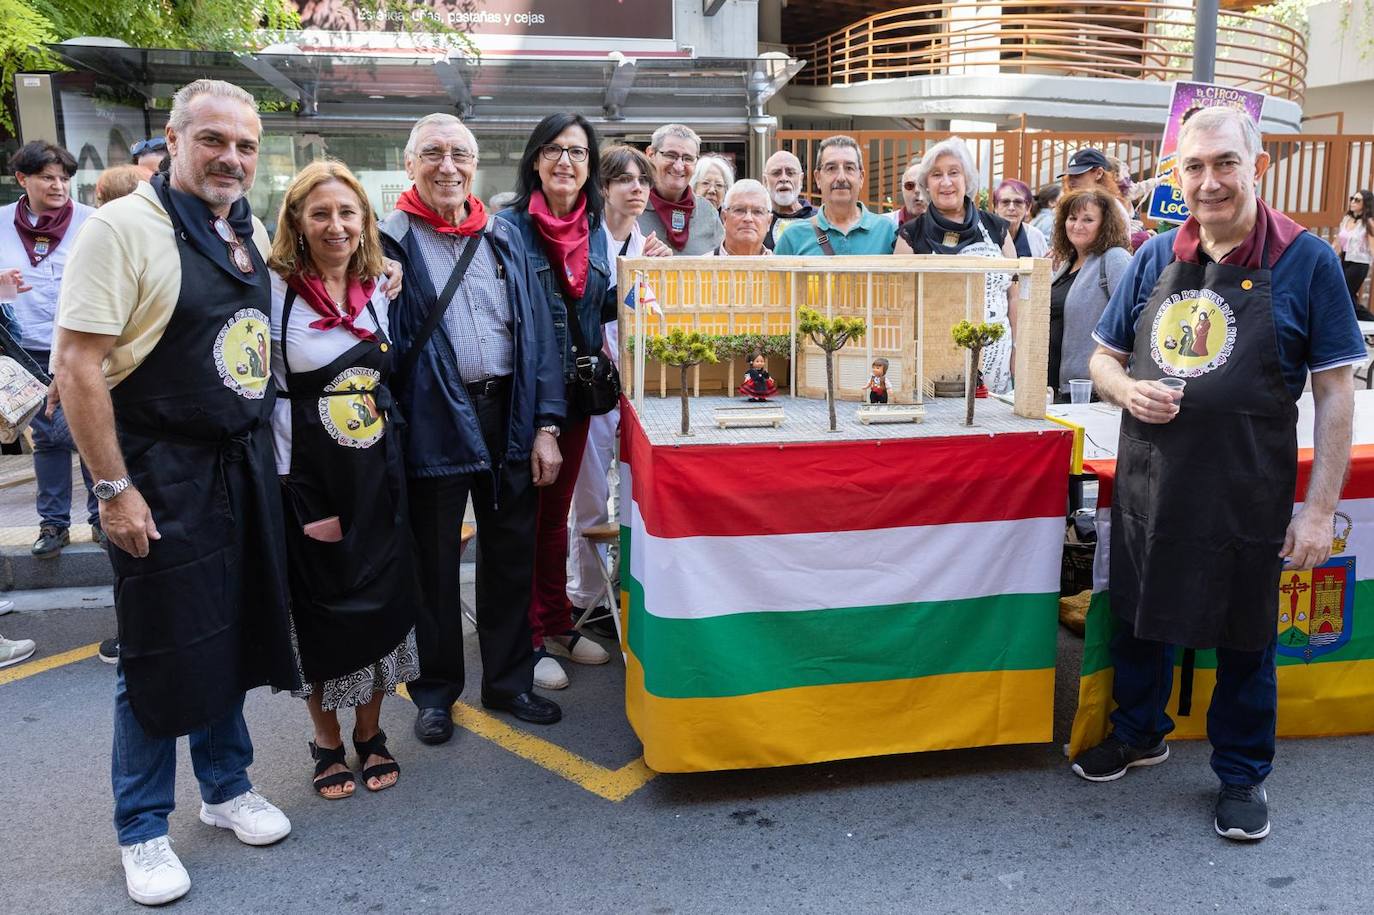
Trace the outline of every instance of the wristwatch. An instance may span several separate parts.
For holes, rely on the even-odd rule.
[[[537,432],[545,432],[550,434],[557,438],[561,431],[559,426],[555,425],[547,425],[538,427]]]
[[[114,481],[100,480],[94,484],[91,491],[101,502],[108,502],[133,485],[130,476],[126,475]]]

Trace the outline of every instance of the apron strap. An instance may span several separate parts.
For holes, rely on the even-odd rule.
[[[285,381],[279,393],[290,397],[287,389],[292,372],[290,366],[287,342],[290,316],[297,296],[296,292],[288,286],[284,302],[281,321],[280,340]],[[366,307],[373,320],[376,329],[375,334],[380,344],[390,344],[390,340],[384,331],[370,297],[366,303]]]
[[[1180,676],[1178,712],[1178,716],[1190,716],[1192,703],[1196,652],[1194,648],[1184,648]]]

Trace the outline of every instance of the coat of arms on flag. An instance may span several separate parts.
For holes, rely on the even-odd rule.
[[[1278,636],[1277,653],[1310,661],[1317,657],[1337,650],[1348,642],[1352,633],[1355,586],[1355,556],[1335,558],[1309,571],[1281,573],[1279,588]]]

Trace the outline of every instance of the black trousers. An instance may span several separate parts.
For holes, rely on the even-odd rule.
[[[407,686],[413,701],[420,708],[449,708],[461,695],[465,678],[460,601],[461,524],[469,493],[473,499],[477,530],[476,618],[482,666],[482,694],[503,699],[532,689],[534,660],[529,619],[538,497],[528,460],[502,463],[496,482],[489,471],[434,478],[412,478],[407,482],[411,522],[416,544],[421,590],[416,632],[421,676]],[[505,453],[508,393],[492,397],[473,397],[489,452],[494,456]]]
[[[1366,318],[1361,314],[1364,310],[1360,304],[1360,291],[1370,271],[1370,264],[1348,262],[1342,259],[1342,264],[1344,276],[1349,291],[1356,308],[1357,314],[1362,319]]]

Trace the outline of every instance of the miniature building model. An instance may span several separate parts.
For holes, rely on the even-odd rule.
[[[1013,273],[1021,280],[1012,286],[1016,313],[1014,369],[1016,380],[1015,412],[1024,417],[1043,418],[1047,375],[1050,273],[1048,260],[913,255],[848,257],[730,257],[620,258],[617,289],[624,291],[648,286],[657,308],[640,309],[621,304],[621,373],[627,396],[639,403],[648,387],[666,395],[670,372],[645,360],[643,347],[634,343],[678,328],[713,335],[762,335],[788,338],[788,374],[771,365],[773,375],[792,397],[825,398],[825,353],[811,341],[797,334],[798,310],[807,306],[828,317],[852,316],[864,319],[868,331],[835,354],[836,399],[860,400],[875,357],[889,359],[887,377],[892,403],[919,403],[932,395],[934,379],[967,378],[968,353],[954,344],[949,331],[961,320],[984,321],[984,284],[988,273]],[[720,387],[733,392],[733,365],[721,370],[732,374]],[[701,374],[697,372],[693,394],[701,394]]]

